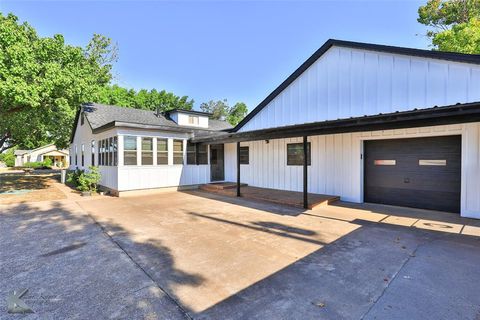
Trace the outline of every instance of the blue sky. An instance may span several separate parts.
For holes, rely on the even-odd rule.
[[[119,59],[114,68],[116,82],[125,87],[168,90],[180,95],[188,95],[195,100],[197,109],[200,102],[226,98],[232,104],[238,101],[245,101],[250,111],[329,38],[420,48],[428,48],[429,41],[424,36],[426,29],[416,21],[418,7],[427,1],[230,1],[84,1],[16,1],[0,0],[0,11],[5,14],[11,12],[35,27],[41,36],[50,36],[57,33],[63,34],[69,44],[85,46],[94,33],[105,34],[119,44]]]

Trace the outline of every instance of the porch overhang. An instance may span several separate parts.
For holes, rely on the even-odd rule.
[[[415,110],[350,118],[309,123],[242,132],[233,132],[208,136],[191,138],[193,143],[208,144],[226,143],[299,137],[318,135],[345,133],[408,128],[474,122],[480,121],[480,102],[469,103]]]

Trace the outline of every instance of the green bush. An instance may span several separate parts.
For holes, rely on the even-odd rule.
[[[46,167],[50,167],[51,169],[52,165],[52,160],[49,158],[45,158],[43,162],[43,166]]]
[[[100,182],[101,176],[100,172],[98,171],[98,167],[93,166],[89,166],[88,171],[82,172],[78,177],[78,184],[77,189],[80,191],[86,191],[95,192],[97,189],[98,183]]]
[[[4,153],[0,153],[0,161],[4,162],[8,167],[12,167],[15,165],[15,161],[14,148],[10,149]]]
[[[79,178],[84,172],[84,170],[81,170],[77,168],[76,170],[70,170],[67,174],[67,182],[71,183],[75,187],[79,186]]]
[[[24,167],[29,168],[38,169],[43,168],[44,164],[43,162],[28,162],[24,164]]]

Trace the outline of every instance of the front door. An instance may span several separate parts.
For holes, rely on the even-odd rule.
[[[223,181],[224,179],[224,146],[223,144],[219,144],[217,145],[210,145],[210,157],[211,177],[211,181]]]

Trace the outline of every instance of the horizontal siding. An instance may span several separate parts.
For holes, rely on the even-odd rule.
[[[246,131],[289,125],[384,113],[460,103],[480,101],[480,67],[476,65],[409,56],[346,48],[332,47],[264,108],[239,130]]]
[[[308,191],[314,193],[337,195],[344,201],[357,202],[363,202],[363,163],[362,156],[364,140],[381,139],[390,139],[462,134],[462,215],[480,218],[480,122],[462,125],[453,125],[353,133],[317,136],[308,137],[312,147],[312,164],[308,169]],[[302,142],[301,138],[290,138],[265,141],[242,142],[240,146],[250,146],[249,165],[241,165],[241,182],[254,186],[268,188],[297,191],[302,191],[303,183],[302,166],[286,166],[286,144],[296,142]],[[236,151],[235,144],[226,144],[225,155],[226,180],[236,181]]]

